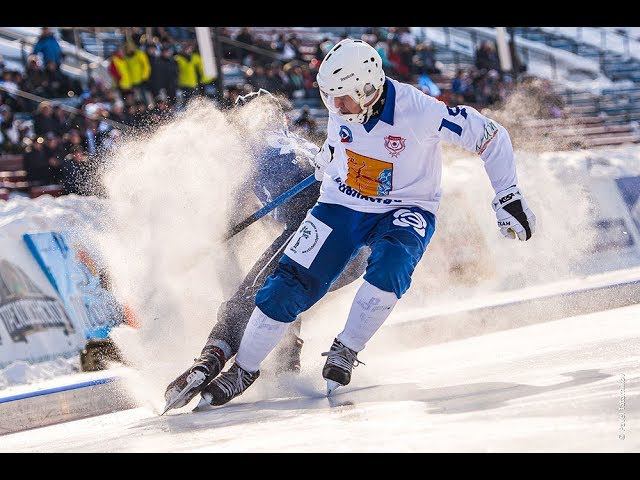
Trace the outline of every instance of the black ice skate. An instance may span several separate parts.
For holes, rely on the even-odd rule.
[[[215,346],[209,346],[204,348],[200,356],[194,360],[194,364],[177,378],[169,384],[165,392],[166,405],[162,415],[172,408],[179,408],[189,403],[194,396],[201,392],[204,387],[219,374],[226,362],[225,356],[222,350]]]
[[[219,406],[227,403],[234,398],[242,394],[260,375],[259,371],[252,373],[248,372],[240,367],[236,362],[229,370],[221,374],[207,385],[202,392],[202,398],[195,410],[199,410],[207,405]]]
[[[327,357],[322,373],[327,383],[327,396],[331,395],[335,389],[340,386],[344,386],[350,383],[352,368],[362,363],[357,358],[357,353],[345,346],[335,338],[329,352],[324,352],[320,355]]]

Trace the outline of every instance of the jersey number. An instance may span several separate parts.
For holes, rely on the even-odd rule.
[[[442,119],[442,121],[438,131],[441,131],[443,127],[446,128],[455,133],[460,137],[462,132],[462,127],[457,124],[446,119]],[[455,117],[460,113],[463,118],[467,119],[467,113],[465,108],[460,109],[460,107],[456,107],[453,109],[447,106],[447,109],[450,115]]]

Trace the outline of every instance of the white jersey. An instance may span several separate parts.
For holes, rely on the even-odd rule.
[[[348,124],[335,114],[329,114],[327,138],[321,151],[328,165],[324,174],[319,202],[343,205],[354,210],[366,212],[383,212],[403,206],[417,206],[436,214],[441,196],[441,141],[448,142],[480,155],[494,190],[498,192],[517,183],[512,143],[506,129],[469,106],[450,107],[410,85],[387,78],[385,103],[379,117],[364,124]]]

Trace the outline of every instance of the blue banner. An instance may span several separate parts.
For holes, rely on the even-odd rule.
[[[86,338],[103,338],[107,337],[111,328],[123,321],[122,309],[111,293],[102,286],[99,274],[92,270],[93,266],[86,261],[87,255],[85,251],[77,252],[70,245],[68,238],[65,234],[56,232],[24,234],[23,238],[27,246],[53,287],[58,293],[65,306],[67,312],[78,324],[85,326]]]

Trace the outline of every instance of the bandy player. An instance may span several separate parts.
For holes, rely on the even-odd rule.
[[[360,40],[345,39],[334,46],[322,61],[317,78],[321,96],[329,112],[327,138],[314,160],[317,179],[322,181],[319,202],[310,210],[286,248],[275,271],[256,294],[256,305],[244,333],[235,362],[229,370],[222,373],[203,390],[201,404],[222,405],[243,392],[258,378],[261,363],[284,336],[288,324],[322,298],[353,256],[366,244],[371,248],[364,280],[355,297],[344,328],[336,337],[329,351],[321,354],[327,357],[322,373],[327,382],[328,395],[335,387],[349,384],[353,367],[359,363],[357,355],[381,326],[410,285],[412,274],[434,233],[441,192],[441,140],[479,154],[496,195],[492,203],[500,230],[505,237],[524,241],[530,239],[535,227],[535,218],[518,187],[513,149],[508,132],[496,122],[465,106],[451,108],[411,86],[385,77],[380,56],[371,46]]]

